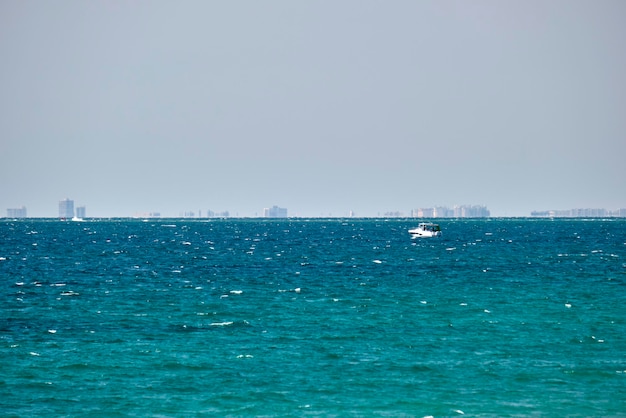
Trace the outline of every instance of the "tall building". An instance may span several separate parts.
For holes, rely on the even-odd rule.
[[[80,206],[76,207],[76,216],[79,218],[85,218],[86,216],[86,207],[84,206]]]
[[[285,208],[281,208],[274,205],[273,207],[269,208],[264,208],[264,217],[267,218],[287,218],[287,209]]]
[[[22,208],[8,208],[7,211],[7,217],[10,218],[23,218],[27,217],[27,211],[25,206],[20,207]]]
[[[74,201],[69,199],[70,198],[66,198],[66,199],[59,201],[59,218],[70,219],[74,217]]]

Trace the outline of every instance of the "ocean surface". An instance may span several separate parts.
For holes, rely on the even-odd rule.
[[[152,417],[353,416],[423,417],[490,416],[626,416],[626,219],[440,219],[443,238],[411,239],[407,231],[418,223],[409,219],[235,219],[197,220],[179,219],[62,221],[51,219],[0,220],[0,416],[5,417],[70,416]]]

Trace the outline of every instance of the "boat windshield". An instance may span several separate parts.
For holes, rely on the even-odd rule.
[[[436,224],[422,224],[421,226],[423,230],[428,231],[435,232],[440,231],[440,226]]]

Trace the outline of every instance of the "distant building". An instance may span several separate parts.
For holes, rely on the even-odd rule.
[[[26,218],[27,216],[27,210],[25,206],[20,207],[22,208],[8,208],[7,211],[7,217],[10,218]]]
[[[383,217],[388,218],[395,218],[404,217],[404,215],[402,212],[398,211],[388,211],[383,213]]]
[[[78,206],[80,207],[76,207],[76,217],[81,218],[85,218],[86,216],[86,207],[84,206]]]
[[[602,208],[573,208],[575,209],[559,210],[555,210],[531,211],[531,217],[567,218],[596,217],[626,217],[626,209],[619,209],[612,211]]]
[[[487,208],[483,206],[475,205],[471,206],[465,205],[466,206],[455,207],[454,211],[455,213],[455,217],[468,218],[481,218],[490,216],[490,212]]]
[[[433,217],[442,218],[456,217],[455,216],[455,209],[451,209],[446,207],[436,207],[434,208],[433,209]]]
[[[74,217],[74,201],[69,199],[70,198],[66,198],[66,199],[59,201],[59,218],[70,219]]]
[[[272,206],[274,207],[264,209],[264,217],[267,218],[286,218],[288,217],[286,208],[281,208],[276,206]]]
[[[460,206],[456,206],[451,209],[447,207],[440,207],[422,208],[414,209],[412,212],[413,217],[420,218],[479,218],[490,217],[490,211],[485,206],[475,205],[462,205]]]
[[[161,216],[160,212],[138,212],[133,215],[133,217],[138,218],[158,218]]]
[[[418,208],[413,211],[413,216],[419,218],[430,218],[434,217],[434,208]]]
[[[208,208],[206,217],[209,218],[228,218],[230,215],[228,210],[220,212],[216,212]]]

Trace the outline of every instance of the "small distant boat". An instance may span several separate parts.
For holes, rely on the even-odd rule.
[[[410,233],[412,238],[420,238],[441,237],[441,230],[439,225],[434,223],[420,223],[417,228],[410,229],[408,232]]]
[[[76,222],[80,222],[84,221],[84,219],[79,217],[74,216],[71,220],[72,221]]]

